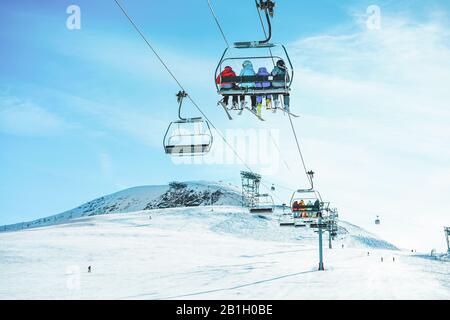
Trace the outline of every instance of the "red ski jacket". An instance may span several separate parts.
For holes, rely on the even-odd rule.
[[[233,71],[231,67],[227,66],[216,79],[216,84],[220,84],[222,88],[223,87],[226,86],[228,87],[232,85],[234,84],[232,83],[222,83],[221,81],[221,77],[236,77],[236,75],[234,71]]]

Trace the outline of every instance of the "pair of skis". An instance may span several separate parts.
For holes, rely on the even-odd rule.
[[[238,115],[241,115],[244,109],[246,109],[254,115],[261,121],[265,121],[259,114],[252,109],[248,107],[244,107],[246,108],[240,108],[235,110],[239,110]],[[299,116],[292,113],[282,108],[278,107],[274,108],[271,109],[278,109],[282,111],[286,114],[288,114],[294,117],[295,118],[299,118]],[[219,104],[224,110],[229,120],[233,120],[228,108],[219,103]]]

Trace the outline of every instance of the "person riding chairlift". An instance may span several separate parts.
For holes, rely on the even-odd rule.
[[[256,74],[253,68],[252,62],[248,60],[245,60],[242,65],[243,68],[240,73],[240,76],[255,76]],[[256,85],[255,84],[254,82],[246,82],[240,84],[240,87],[246,89],[254,89]],[[251,95],[251,105],[252,111],[256,112],[256,96]],[[244,109],[246,103],[245,100],[245,95],[242,95],[240,98],[241,109]]]
[[[300,213],[301,211],[300,217],[304,218],[306,213],[306,206],[304,200],[301,200],[299,203],[299,207]],[[307,215],[306,216],[307,218]]]
[[[271,109],[271,95],[266,95],[268,96],[257,96],[257,112],[259,116],[261,116],[261,112],[263,97],[265,97],[266,103],[266,109]],[[264,81],[262,82],[256,82],[256,87],[259,89],[269,88],[272,84],[268,81]],[[258,71],[257,76],[270,76],[270,75],[265,67],[261,67]]]
[[[286,83],[289,82],[289,74],[287,73],[287,69],[284,61],[280,59],[280,60],[277,61],[276,65],[271,72],[272,76],[282,76],[284,77],[284,81],[273,81],[271,85],[275,88],[281,88],[286,87]],[[288,112],[289,112],[290,97],[289,93],[285,94],[284,95],[284,110]],[[274,103],[274,107],[276,108],[280,108],[279,94],[274,94],[273,97]]]
[[[299,213],[300,207],[298,201],[294,201],[293,205],[292,206],[292,210],[294,214],[294,218],[298,218],[299,217]]]
[[[227,108],[229,101],[229,96],[231,95],[226,95],[226,90],[228,90],[236,88],[236,84],[232,82],[231,83],[223,82],[222,83],[222,78],[227,77],[236,77],[236,75],[231,66],[226,66],[224,69],[216,79],[216,84],[220,84],[221,90],[223,94],[223,100],[219,102],[224,108]],[[232,103],[233,101],[232,107],[233,109],[237,109],[239,104],[238,103],[238,96],[236,95],[232,95]]]

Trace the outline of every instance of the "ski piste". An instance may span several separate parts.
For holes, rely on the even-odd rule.
[[[261,121],[265,121],[264,119],[251,109],[247,107],[244,108],[246,109],[254,115]]]

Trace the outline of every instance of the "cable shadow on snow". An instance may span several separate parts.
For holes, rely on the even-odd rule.
[[[293,277],[300,275],[317,272],[317,270],[311,270],[290,274],[284,275],[268,279],[253,282],[245,284],[224,288],[209,290],[197,292],[178,295],[166,297],[157,298],[157,300],[165,300],[181,298],[193,296],[218,292],[225,291],[229,291],[239,289],[256,285],[260,284],[274,281],[286,278]],[[147,296],[150,294],[142,294],[138,295],[126,297],[123,299],[130,299]]]

